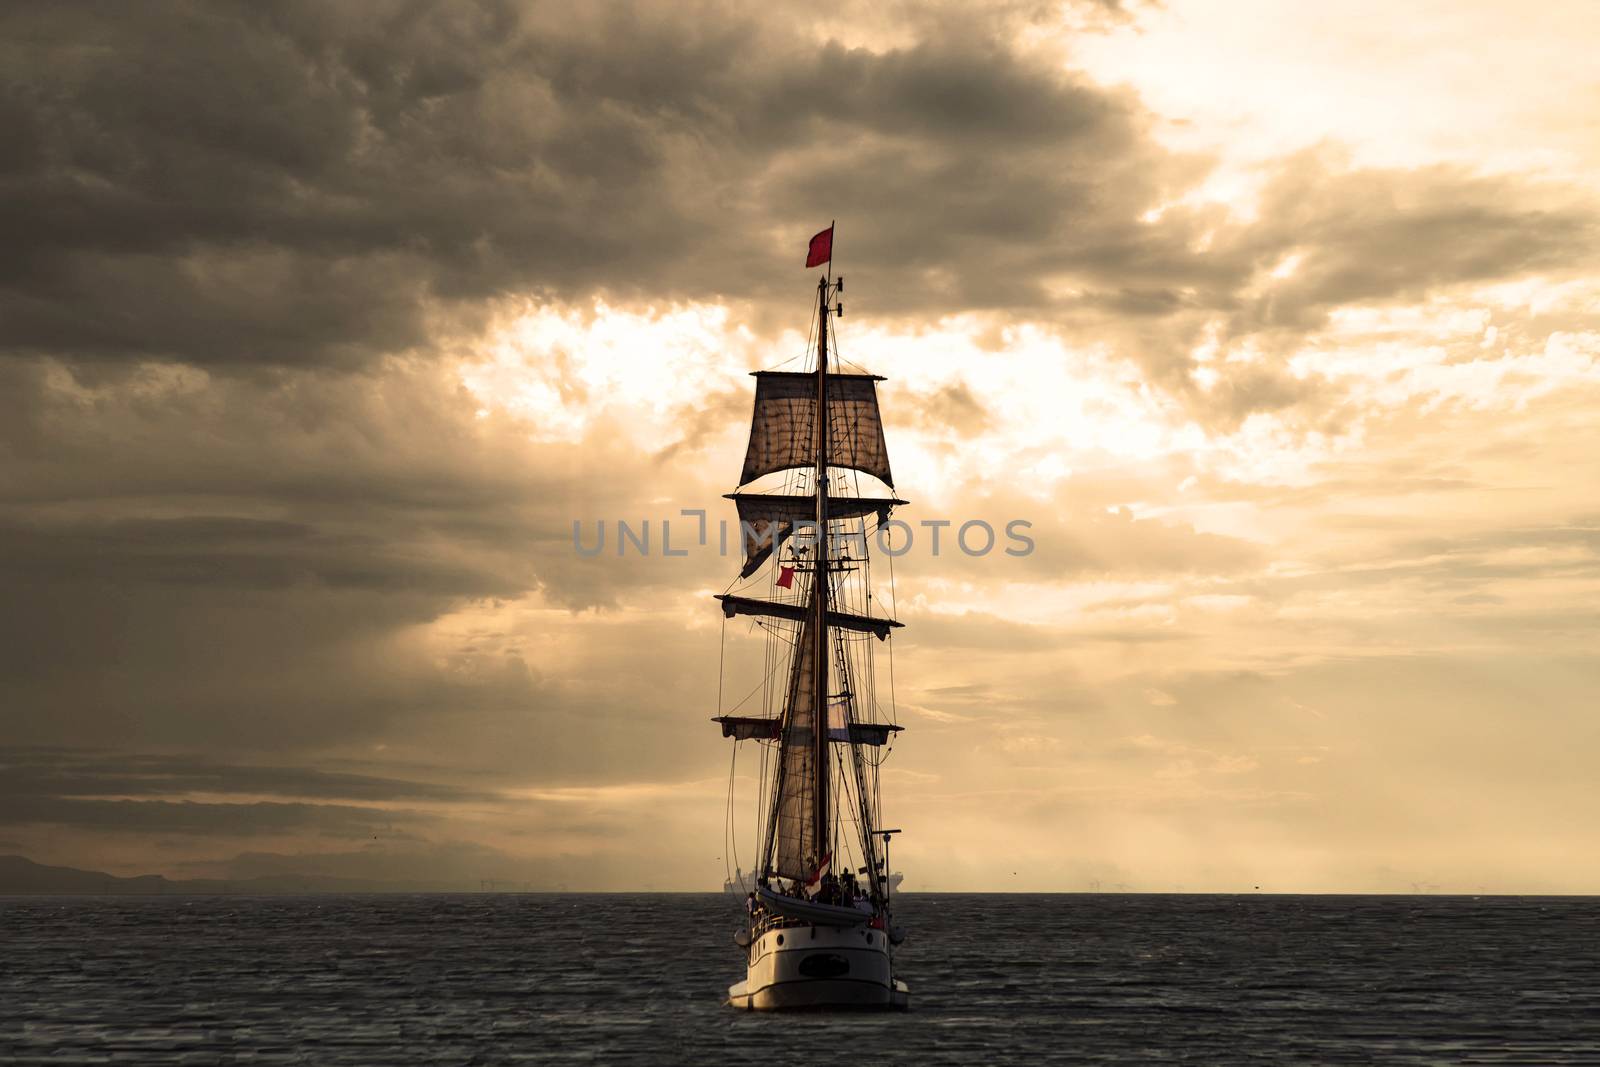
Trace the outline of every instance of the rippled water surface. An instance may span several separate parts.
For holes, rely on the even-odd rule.
[[[749,1016],[725,1008],[719,998],[743,968],[731,939],[738,903],[720,895],[484,895],[407,896],[0,898],[0,1062],[70,1062],[383,1064],[535,1062],[832,1064],[860,1055],[896,1062],[952,1063],[1138,1061],[1451,1063],[1600,1062],[1600,899],[1537,898],[906,894],[897,916],[913,935],[897,957],[897,973],[912,987],[913,1011],[894,1015]]]

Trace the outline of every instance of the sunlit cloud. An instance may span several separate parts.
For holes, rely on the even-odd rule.
[[[951,5],[728,11],[524,12],[492,32],[409,6],[354,29],[312,7],[252,20],[156,10],[85,73],[80,11],[34,10],[12,186],[17,271],[0,283],[8,334],[0,370],[0,555],[6,575],[4,773],[18,785],[0,834],[38,859],[123,870],[306,870],[608,888],[715,888],[750,836],[721,839],[728,790],[747,814],[760,766],[749,745],[734,760],[711,720],[770,681],[754,625],[715,608],[737,565],[716,548],[748,433],[753,371],[803,359],[816,279],[798,266],[805,236],[837,216],[846,292],[837,355],[876,374],[911,551],[895,562],[880,606],[907,626],[876,658],[882,701],[906,727],[884,769],[886,815],[907,829],[895,850],[913,888],[1404,889],[1410,881],[1591,892],[1600,876],[1593,830],[1570,819],[1590,798],[1600,569],[1600,291],[1587,6],[1561,2],[1536,18],[1501,4],[1299,6],[1184,0],[1165,4]],[[954,540],[965,521],[1027,523],[1032,552],[967,554]],[[175,47],[173,95],[146,100],[140,55]],[[227,145],[200,137],[216,105],[235,120]],[[650,551],[621,547],[619,522],[651,526]],[[597,555],[574,546],[604,523],[611,538]],[[444,54],[459,72],[422,76]]]

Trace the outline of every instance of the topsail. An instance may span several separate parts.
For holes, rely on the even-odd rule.
[[[817,375],[809,373],[756,371],[757,385],[751,435],[740,479],[741,486],[776,471],[816,465]],[[882,379],[876,375],[828,373],[827,378],[827,466],[855,469],[894,486],[876,395],[876,382]]]

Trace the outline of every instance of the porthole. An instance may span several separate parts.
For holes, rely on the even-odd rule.
[[[784,942],[784,937],[781,933],[777,935],[776,940],[777,945],[782,946]]]
[[[868,944],[872,944],[872,934],[868,931],[865,935],[865,939]]]

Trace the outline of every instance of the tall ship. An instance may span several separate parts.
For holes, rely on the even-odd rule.
[[[832,226],[812,239],[806,266],[827,268],[817,283],[811,339],[798,369],[755,371],[754,414],[738,490],[730,494],[738,513],[744,566],[718,600],[726,618],[758,627],[765,641],[764,680],[743,700],[724,711],[719,690],[718,724],[735,745],[756,741],[761,759],[756,813],[758,850],[745,901],[747,920],[734,936],[746,957],[744,978],[729,987],[728,1002],[741,1009],[853,1008],[904,1009],[909,1001],[907,985],[894,976],[894,952],[904,935],[894,922],[888,851],[895,829],[883,826],[879,770],[901,728],[894,720],[891,633],[901,624],[879,610],[872,574],[873,546],[886,556],[892,605],[894,539],[890,513],[898,506],[877,399],[878,376],[848,366],[839,356],[833,321],[843,314],[844,279],[832,277]],[[887,669],[889,700],[880,704],[876,684],[880,665]]]

